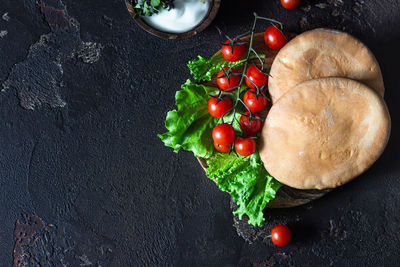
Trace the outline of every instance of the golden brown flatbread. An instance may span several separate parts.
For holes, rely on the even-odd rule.
[[[320,78],[301,83],[290,90],[277,101],[270,110],[263,127],[260,139],[260,155],[266,169],[279,181],[291,187],[302,189],[323,189],[337,187],[349,181],[363,172],[371,166],[382,153],[387,143],[390,132],[390,117],[384,100],[375,92],[364,84],[345,78]]]
[[[293,39],[280,50],[272,64],[268,86],[273,104],[286,92],[299,83],[309,80],[322,77],[347,77],[361,82],[374,89],[383,97],[384,93],[384,83],[379,65],[373,54],[361,41],[346,33],[338,31],[326,29],[317,29],[305,32]]]

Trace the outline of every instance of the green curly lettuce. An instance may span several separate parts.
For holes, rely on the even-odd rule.
[[[246,59],[238,60],[240,61],[232,62],[226,61],[223,57],[221,52],[218,52],[217,54],[208,59],[198,55],[198,59],[190,60],[187,65],[189,69],[192,76],[194,77],[195,81],[211,81],[212,77],[218,73],[222,67],[227,67],[231,65],[241,64],[246,61]],[[253,53],[250,57],[251,59],[257,58]],[[265,58],[265,55],[259,54],[260,58]]]
[[[211,179],[215,180],[217,185],[221,190],[229,193],[237,204],[239,208],[233,213],[238,215],[240,220],[244,214],[249,217],[248,223],[257,226],[261,226],[264,221],[263,211],[269,201],[275,198],[277,191],[282,185],[270,175],[264,167],[257,151],[257,152],[248,157],[238,157],[234,154],[225,154],[219,153],[213,158],[207,161],[209,167],[207,171],[207,176]]]
[[[174,149],[174,153],[182,149],[193,152],[196,157],[200,157],[207,158],[213,155],[214,149],[211,135],[213,127],[216,125],[219,119],[213,117],[208,113],[207,105],[209,94],[213,94],[217,92],[217,88],[192,83],[189,79],[185,84],[182,85],[182,90],[177,91],[175,95],[177,110],[169,111],[166,118],[165,123],[168,132],[163,134],[158,134],[158,136],[163,141],[165,145]]]

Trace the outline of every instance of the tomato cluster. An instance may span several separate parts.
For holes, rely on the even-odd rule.
[[[253,81],[245,83],[250,87],[243,97],[243,102],[249,111],[242,114],[239,119],[239,124],[241,129],[245,136],[236,136],[236,133],[232,125],[227,123],[221,123],[214,127],[212,134],[215,149],[222,153],[227,153],[234,149],[236,153],[242,156],[248,156],[254,153],[257,149],[257,145],[254,136],[261,131],[262,123],[258,113],[264,110],[267,105],[267,101],[265,93],[261,92],[257,95],[258,90],[266,85],[268,76],[256,67],[250,66],[250,71],[246,71],[246,79]],[[226,95],[213,95],[208,102],[208,111],[213,117],[220,118],[229,113],[233,108],[232,100]],[[224,68],[217,74],[217,84],[221,91],[227,91],[238,86],[240,82],[240,77],[234,74],[238,73],[234,68]]]
[[[258,113],[264,110],[267,105],[266,95],[261,90],[266,86],[268,79],[268,75],[261,70],[259,66],[252,65],[246,70],[245,81],[249,88],[243,97],[243,102],[245,106],[249,111],[242,114],[239,120],[239,124],[245,137],[236,137],[236,133],[232,125],[227,123],[223,123],[216,126],[213,130],[212,135],[214,142],[214,146],[216,150],[222,153],[229,153],[231,149],[235,149],[236,153],[242,156],[248,156],[254,153],[257,147],[254,137],[257,133],[261,131],[262,125],[262,121],[259,117]],[[241,75],[237,70],[231,67],[226,67],[221,69],[217,76],[217,84],[220,90],[228,92],[232,89],[237,89],[240,83]],[[208,111],[213,117],[220,118],[228,114],[233,108],[232,100],[226,95],[221,94],[212,96],[208,102]],[[258,95],[257,90],[260,92]]]
[[[255,137],[261,131],[262,125],[262,121],[259,115],[267,106],[268,102],[265,90],[268,80],[268,76],[261,60],[259,64],[250,64],[247,59],[245,73],[241,73],[233,66],[221,68],[217,75],[216,82],[220,90],[220,93],[211,97],[208,102],[208,110],[211,115],[216,118],[221,118],[222,123],[215,126],[212,132],[212,136],[215,149],[222,153],[227,153],[233,150],[238,154],[242,156],[248,156],[254,153],[257,148]],[[229,38],[223,44],[221,50],[222,55],[228,62],[235,62],[242,60],[248,50],[246,43],[239,38]],[[289,39],[287,33],[283,32],[283,27],[281,23],[273,20],[267,19],[275,23],[266,29],[264,39],[267,46],[272,49],[279,49],[285,45]],[[231,123],[224,123],[223,117],[231,112],[236,112],[237,103],[242,103],[247,112],[243,113],[239,118],[238,122],[242,132],[242,136],[237,136],[234,128]],[[238,90],[238,98],[240,98],[240,89],[243,80],[248,88],[246,89],[242,99],[237,99],[234,104],[228,95],[230,91]]]

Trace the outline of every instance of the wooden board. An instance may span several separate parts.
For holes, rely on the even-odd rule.
[[[294,207],[306,204],[313,200],[317,199],[323,196],[332,189],[318,190],[300,190],[284,185],[278,190],[276,198],[267,204],[267,207],[272,208],[285,208]],[[278,51],[270,49],[265,45],[264,38],[264,33],[258,33],[254,35],[253,48],[260,54],[264,54],[265,58],[263,59],[265,64],[271,65]],[[202,158],[198,158],[199,162],[205,171],[208,169],[207,160]],[[212,86],[216,86],[215,77],[212,81],[204,83],[204,84]],[[251,36],[247,36],[241,39],[245,41],[249,41]],[[268,108],[267,111],[263,112],[262,116],[266,117],[268,112]],[[295,36],[292,33],[291,38]],[[240,67],[237,69],[241,71]]]

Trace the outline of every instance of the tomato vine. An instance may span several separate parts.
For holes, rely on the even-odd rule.
[[[258,20],[265,20],[271,22],[273,27],[280,30],[279,31],[287,42],[287,35],[283,30],[283,24],[276,20],[259,16],[254,12],[254,19],[251,31],[232,38],[226,35],[227,41],[224,42],[222,46],[226,50],[221,50],[224,58],[230,61],[235,61],[240,60],[243,56],[239,58],[233,54],[238,54],[238,48],[242,49],[246,43],[240,39],[249,34],[250,34],[250,39],[245,60],[235,65],[231,64],[229,68],[221,66],[221,70],[217,77],[217,81],[220,88],[218,95],[210,96],[216,99],[215,103],[217,104],[225,98],[227,94],[234,94],[235,98],[230,109],[225,111],[221,117],[218,125],[227,124],[224,120],[228,114],[232,114],[232,119],[228,124],[232,125],[236,121],[240,128],[242,137],[252,139],[257,138],[248,135],[242,126],[236,115],[239,103],[248,111],[241,115],[248,118],[249,126],[254,119],[263,120],[257,113],[265,109],[268,101],[270,102],[266,88],[269,75],[268,70],[270,66],[265,67],[265,63],[257,52],[253,47],[255,30]],[[243,69],[240,74],[234,68],[240,64],[244,64]],[[231,82],[234,78],[235,82],[235,86],[231,87]],[[233,148],[236,144],[232,143],[230,149],[236,152]],[[239,96],[245,92],[245,96],[243,99]],[[236,76],[240,75],[240,79],[238,83]],[[250,66],[250,62],[257,61]],[[244,88],[244,80],[247,87]],[[224,87],[219,85],[224,83]],[[223,82],[222,79],[228,79]],[[253,60],[251,55],[254,55]]]

